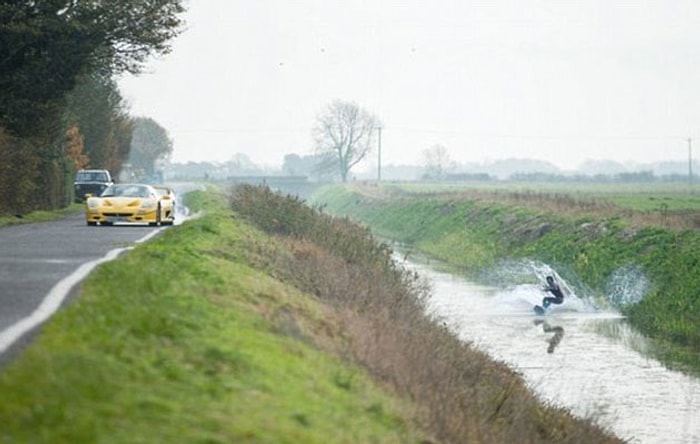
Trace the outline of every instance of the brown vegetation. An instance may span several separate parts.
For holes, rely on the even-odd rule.
[[[72,171],[68,163],[68,159],[62,156],[57,156],[50,152],[52,148],[46,148],[43,144],[50,144],[44,141],[23,139],[13,135],[0,127],[0,215],[6,214],[21,215],[38,210],[65,208],[70,202],[69,196],[72,189],[68,181]]]
[[[84,137],[81,135],[77,125],[71,125],[67,131],[66,136],[66,155],[71,162],[74,170],[77,171],[88,166],[90,159],[84,152]]]
[[[633,228],[655,227],[659,226],[678,231],[690,229],[696,230],[700,229],[700,211],[694,210],[670,210],[663,203],[656,210],[635,210],[622,207],[607,199],[600,197],[577,196],[573,193],[561,192],[528,190],[512,191],[503,189],[464,188],[453,192],[442,191],[431,194],[438,199],[447,201],[452,200],[470,200],[539,210],[544,213],[599,219],[624,218]],[[355,184],[361,188],[361,192],[377,198],[411,194],[410,192],[397,188],[377,187],[372,184]],[[432,193],[420,192],[421,196],[428,196]]]
[[[479,191],[466,193],[470,198],[475,200],[529,208],[535,208],[547,213],[562,214],[574,217],[584,217],[598,219],[623,218],[629,222],[631,226],[639,228],[662,226],[673,230],[700,229],[700,213],[694,210],[672,211],[662,208],[652,211],[642,211],[623,208],[605,199],[576,197],[570,194],[562,193],[528,191],[516,192],[492,191],[490,192]]]
[[[38,203],[32,196],[39,194],[39,175],[37,166],[40,162],[39,156],[35,151],[28,149],[28,143],[10,135],[0,127],[0,214],[20,214],[39,209]]]

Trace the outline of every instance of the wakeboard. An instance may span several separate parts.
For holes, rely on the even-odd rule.
[[[545,310],[542,306],[538,305],[536,305],[533,307],[535,314],[539,315],[543,315],[545,314]]]

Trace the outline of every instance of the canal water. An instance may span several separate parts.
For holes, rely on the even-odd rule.
[[[596,309],[583,298],[578,297],[565,282],[561,282],[568,294],[563,305],[555,306],[544,316],[535,316],[532,305],[540,303],[544,294],[540,285],[531,283],[498,287],[480,286],[447,272],[419,263],[406,263],[407,267],[416,271],[432,283],[432,294],[428,302],[428,311],[447,325],[460,337],[516,370],[540,397],[581,417],[589,418],[631,443],[676,443],[683,444],[700,443],[700,380],[684,373],[669,369],[643,352],[647,347],[645,338],[633,330],[622,316],[613,310]]]

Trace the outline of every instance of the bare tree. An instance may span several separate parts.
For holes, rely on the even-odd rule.
[[[440,144],[436,144],[429,148],[424,150],[423,151],[423,157],[425,164],[425,177],[440,180],[444,178],[447,172],[454,165],[445,147]]]
[[[335,169],[339,172],[343,182],[346,182],[350,169],[361,161],[372,151],[380,122],[376,117],[353,102],[345,102],[336,100],[329,104],[317,118],[317,124],[313,130],[316,147],[316,153],[324,157],[322,165],[324,169]]]

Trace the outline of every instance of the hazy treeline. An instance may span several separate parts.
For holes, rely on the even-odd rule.
[[[134,122],[128,115],[125,103],[116,86],[115,77],[125,72],[138,73],[149,55],[168,53],[170,40],[180,33],[182,22],[179,16],[184,10],[181,0],[144,1],[136,0],[114,0],[110,2],[80,1],[39,1],[19,0],[0,4],[0,213],[20,213],[40,209],[52,209],[67,205],[70,201],[72,174],[78,168],[89,166],[108,169],[116,175],[129,155]]]
[[[531,159],[504,159],[483,165],[461,164],[454,163],[449,170],[445,170],[437,174],[431,164],[415,165],[401,165],[389,164],[382,167],[381,179],[385,181],[473,182],[485,182],[490,183],[506,181],[521,182],[581,183],[695,183],[699,180],[689,176],[687,162],[672,161],[630,166],[628,171],[623,171],[624,165],[610,161],[602,167],[594,167],[587,169],[585,165],[574,171],[564,171],[547,162],[535,161]],[[281,168],[259,165],[243,153],[236,153],[230,160],[223,162],[204,161],[200,162],[169,163],[164,170],[168,178],[180,180],[209,180],[213,181],[230,180],[240,176],[302,176],[313,182],[327,182],[340,181],[339,175],[332,171],[324,171],[321,167],[323,156],[316,154],[303,154],[289,153],[284,156]],[[368,170],[353,172],[352,180],[377,180],[377,172],[373,167]],[[700,163],[694,170],[700,171]]]
[[[692,179],[687,175],[675,174],[657,175],[652,171],[640,171],[638,172],[608,174],[598,174],[588,175],[582,174],[568,175],[556,174],[534,173],[516,173],[510,176],[510,180],[526,182],[560,182],[564,183],[568,182],[589,183],[687,183]]]

